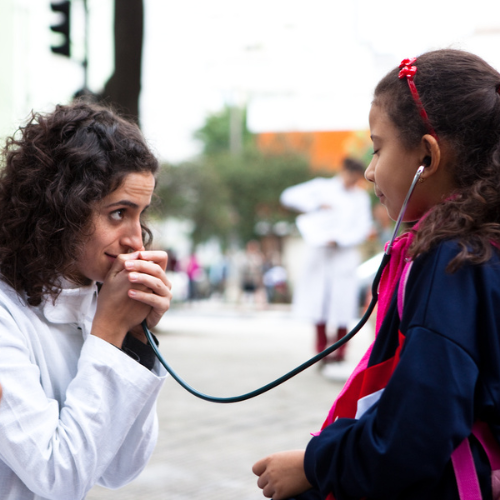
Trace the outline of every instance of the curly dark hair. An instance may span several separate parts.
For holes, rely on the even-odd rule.
[[[417,71],[414,81],[430,123],[437,135],[439,142],[449,145],[453,155],[453,176],[458,189],[453,197],[438,205],[422,221],[409,251],[414,255],[422,254],[444,239],[458,239],[461,250],[455,259],[450,262],[449,271],[454,271],[465,262],[480,263],[487,261],[492,255],[492,242],[500,243],[500,73],[479,57],[461,50],[444,49],[428,52],[418,57],[415,64]],[[384,77],[376,87],[374,103],[382,106],[398,130],[404,145],[408,148],[414,148],[429,131],[420,115],[406,80],[398,78],[399,68],[395,68]]]
[[[69,105],[58,105],[53,112],[45,114],[33,112],[28,122],[7,139],[2,158],[4,165],[0,175],[0,271],[2,278],[20,294],[25,293],[29,304],[39,305],[45,293],[55,298],[60,292],[59,277],[67,275],[86,238],[92,233],[91,218],[95,204],[119,187],[127,174],[135,172],[151,172],[154,176],[158,169],[158,161],[148,147],[137,125],[119,116],[109,108],[83,102],[76,102]],[[146,245],[151,239],[151,232],[143,224],[143,236]]]

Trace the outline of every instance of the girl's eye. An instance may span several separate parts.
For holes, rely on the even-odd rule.
[[[112,220],[119,221],[123,219],[124,215],[124,210],[122,209],[121,209],[111,212],[110,217]]]

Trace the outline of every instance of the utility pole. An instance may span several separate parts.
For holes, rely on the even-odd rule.
[[[89,32],[88,9],[87,0],[83,0],[84,16],[84,55],[82,63],[84,74],[83,93],[90,93],[88,86],[88,60]]]
[[[236,105],[230,106],[230,150],[231,154],[236,155],[240,154],[242,149],[242,111],[240,107]]]

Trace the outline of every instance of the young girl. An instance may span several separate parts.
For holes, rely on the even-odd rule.
[[[376,340],[356,369],[333,406],[321,432],[311,440],[305,451],[280,452],[257,462],[253,468],[265,496],[278,500],[293,497],[299,499],[423,499],[492,498],[496,491],[492,483],[498,463],[498,442],[500,431],[500,74],[477,56],[457,50],[437,50],[403,62],[377,85],[369,119],[375,154],[365,174],[392,219],[396,219],[418,167],[425,166],[406,211],[405,220],[419,223],[397,240],[380,286]]]
[[[170,305],[171,286],[165,276],[167,256],[164,252],[145,250],[150,234],[142,222],[143,212],[150,206],[158,164],[137,127],[102,107],[81,103],[57,107],[51,114],[36,114],[6,142],[0,179],[0,369],[3,391],[0,412],[0,499],[83,499],[94,484],[117,488],[134,479],[146,465],[154,447],[158,430],[154,405],[165,376],[139,326],[144,319],[153,328]]]

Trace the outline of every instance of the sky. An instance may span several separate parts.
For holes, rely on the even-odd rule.
[[[143,85],[141,108],[143,128],[161,157],[172,162],[180,161],[198,153],[200,145],[192,139],[193,132],[202,125],[207,113],[215,112],[226,104],[247,105],[249,110],[248,126],[255,132],[274,130],[334,130],[365,129],[373,90],[378,80],[403,59],[434,48],[451,47],[474,51],[500,70],[500,3],[496,0],[479,0],[462,4],[452,0],[421,0],[417,3],[388,0],[307,0],[186,0],[174,2],[169,0],[144,0],[146,10]]]
[[[378,80],[404,58],[418,55],[427,50],[449,46],[472,51],[500,70],[500,2],[496,0],[477,0],[465,3],[454,0],[420,0],[414,3],[395,0],[145,0],[145,30],[141,103],[141,124],[146,137],[161,160],[177,163],[198,154],[202,145],[193,138],[194,131],[202,126],[207,115],[221,110],[224,105],[243,105],[248,107],[248,126],[254,132],[292,130],[365,130],[373,90]],[[73,17],[72,28],[72,60],[51,54],[49,48],[54,39],[49,27],[55,20],[48,0],[0,0],[0,12],[10,12],[11,16],[0,16],[0,47],[11,45],[3,65],[10,71],[0,73],[0,90],[13,98],[0,101],[0,135],[25,118],[32,108],[39,110],[51,109],[55,103],[67,101],[82,85],[83,30],[81,20],[84,0],[72,0]],[[99,92],[113,70],[113,0],[87,0],[90,15],[89,58],[89,87]]]

